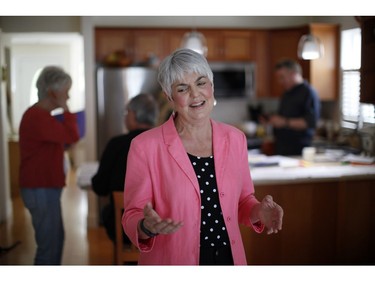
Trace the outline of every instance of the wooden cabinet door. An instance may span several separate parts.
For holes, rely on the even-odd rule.
[[[164,45],[164,40],[165,32],[157,30],[149,29],[141,29],[137,30],[133,30],[134,34],[134,48],[133,59],[135,63],[140,63],[147,62],[151,56],[156,56],[159,58],[164,57],[165,50]]]
[[[312,24],[308,26],[297,28],[274,30],[270,31],[270,66],[271,96],[278,97],[282,96],[283,90],[276,80],[274,67],[278,60],[285,58],[293,59],[300,63],[303,71],[303,77],[316,89],[321,100],[336,100],[338,95],[339,81],[339,29],[338,25],[326,24]],[[325,51],[323,57],[315,60],[302,60],[298,58],[297,52],[299,40],[303,34],[311,33],[319,38],[323,45]]]
[[[166,56],[170,54],[177,49],[181,48],[182,39],[186,32],[187,32],[191,31],[187,29],[177,29],[175,30],[168,30],[166,31],[165,42],[165,46],[164,57],[160,59],[162,59]]]
[[[222,35],[223,37],[223,48],[224,52],[223,57],[224,60],[243,61],[255,60],[255,32],[247,31],[224,31]]]
[[[269,68],[270,70],[269,61],[269,32],[265,30],[258,30],[255,34],[256,38],[255,42],[255,48],[256,52],[255,59],[255,85],[256,97],[259,98],[266,97],[270,95],[270,85]]]
[[[120,28],[95,28],[95,58],[97,62],[103,62],[108,55],[115,52],[120,51],[124,51],[129,56],[131,56],[133,45],[133,34],[131,30]]]
[[[330,24],[312,24],[310,27],[310,32],[317,37],[318,37],[323,45],[324,51],[322,58],[310,61],[310,84],[316,89],[321,100],[326,101],[333,101],[337,99],[339,88],[339,26]]]
[[[270,33],[270,58],[269,63],[270,67],[269,72],[269,80],[271,87],[269,96],[278,97],[282,96],[283,90],[276,79],[275,74],[275,65],[280,59],[287,58],[293,59],[297,61],[301,62],[298,58],[297,52],[297,48],[300,37],[303,35],[303,31],[298,28],[293,28],[289,29],[271,30]],[[307,68],[302,65],[304,77],[308,77]]]
[[[199,31],[205,36],[207,43],[208,51],[207,56],[208,61],[247,61],[255,59],[255,32],[242,30],[223,30],[205,29]]]
[[[223,59],[223,52],[224,52],[223,48],[222,37],[219,30],[200,30],[201,33],[205,36],[208,50],[207,53],[207,57],[206,57],[208,61],[222,61]]]

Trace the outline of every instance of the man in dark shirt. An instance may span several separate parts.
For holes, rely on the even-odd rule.
[[[269,122],[274,127],[275,147],[275,153],[279,155],[301,155],[303,148],[311,145],[313,137],[320,113],[320,102],[317,93],[308,82],[303,79],[301,66],[295,61],[287,59],[279,62],[276,66],[276,75],[280,83],[283,87],[285,91],[281,99],[279,106],[278,114],[271,116]]]
[[[128,133],[114,137],[108,142],[100,160],[98,171],[93,177],[91,181],[93,190],[98,196],[106,196],[110,195],[110,203],[102,209],[101,213],[104,226],[110,239],[115,242],[115,221],[114,204],[112,196],[112,191],[123,191],[126,170],[127,158],[128,153],[132,139],[141,133],[155,126],[158,118],[158,108],[157,103],[151,95],[142,93],[131,99],[126,108],[125,117],[125,123]],[[129,239],[125,236],[124,241],[130,243]]]

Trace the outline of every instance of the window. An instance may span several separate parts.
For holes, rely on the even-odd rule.
[[[362,127],[363,123],[375,123],[374,105],[360,103],[360,78],[361,56],[361,32],[360,28],[351,29],[342,31],[341,42],[341,58],[342,80],[342,95],[341,102],[342,124],[343,127],[355,129]]]

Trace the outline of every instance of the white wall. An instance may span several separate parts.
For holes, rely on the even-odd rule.
[[[8,156],[8,140],[6,136],[7,134],[6,102],[5,87],[5,83],[0,79],[0,223],[4,221],[9,217],[11,212],[10,191],[9,177]],[[0,65],[3,66],[4,57],[4,53],[2,33],[0,28]],[[0,67],[0,78],[3,77],[3,69]]]
[[[11,130],[17,134],[13,137],[17,137],[20,121],[24,112],[29,106],[37,101],[37,91],[35,83],[40,70],[47,65],[56,65],[61,67],[71,75],[73,82],[68,103],[72,112],[77,112],[83,110],[85,105],[83,62],[83,40],[80,34],[70,34],[62,33],[57,36],[53,34],[45,33],[9,33],[4,37],[7,37],[6,44],[10,50],[11,90],[11,114],[13,130]]]

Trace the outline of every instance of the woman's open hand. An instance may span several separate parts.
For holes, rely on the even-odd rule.
[[[144,208],[143,211],[144,215],[144,219],[143,224],[146,229],[153,233],[158,234],[170,234],[175,232],[183,226],[183,222],[179,221],[175,221],[170,218],[162,219],[153,208],[151,203],[147,203]],[[143,235],[139,238],[144,239],[150,238],[142,231],[139,233]],[[139,229],[140,230],[140,226]]]
[[[259,213],[259,218],[262,223],[267,227],[267,234],[269,234],[276,233],[282,229],[282,225],[283,215],[284,213],[282,208],[275,202],[273,200],[272,196],[268,195],[266,195],[263,199],[260,204]]]

